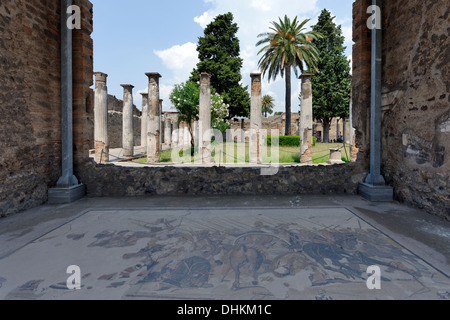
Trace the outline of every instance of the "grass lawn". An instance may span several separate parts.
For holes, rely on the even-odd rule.
[[[212,154],[213,162],[222,164],[231,163],[249,163],[249,143],[223,143],[222,148],[216,148],[219,146],[213,144],[213,150]],[[295,163],[300,163],[300,151],[299,147],[279,147],[279,160],[271,156],[271,150],[269,146],[266,154],[263,153],[263,163],[278,163],[282,164]],[[330,149],[343,147],[342,143],[317,143],[315,147],[313,147],[313,163],[315,164],[326,163],[329,159]],[[172,150],[161,152],[161,163],[172,163]],[[346,151],[342,149],[343,160],[347,159],[349,154],[349,146],[346,146]],[[146,163],[146,158],[143,158],[136,161],[140,163]],[[194,157],[191,157],[191,161],[194,162]],[[189,148],[183,151],[189,152]]]

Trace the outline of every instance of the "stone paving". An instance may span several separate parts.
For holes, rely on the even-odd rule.
[[[359,199],[349,202],[347,198],[315,200],[316,205],[307,206],[299,196],[271,202],[272,206],[264,206],[264,200],[251,198],[246,200],[230,198],[182,206],[176,199],[167,206],[158,206],[165,199],[160,199],[147,207],[127,206],[131,199],[116,200],[84,199],[72,206],[44,207],[41,222],[37,213],[30,214],[30,224],[15,228],[11,226],[18,216],[0,220],[0,242],[3,248],[0,252],[0,299],[47,299],[67,300],[88,299],[249,300],[309,300],[313,299],[360,300],[385,299],[450,299],[449,265],[435,250],[391,231],[364,213],[366,207],[382,215],[398,207],[397,213],[415,211],[402,206],[382,205],[376,207]],[[73,265],[80,267],[81,290],[67,290],[68,267]],[[367,283],[369,266],[378,266],[381,271],[381,290],[368,290]],[[450,226],[444,222],[439,226],[444,240],[450,235]],[[136,205],[149,203],[150,199],[138,199]],[[51,214],[51,210],[62,213],[58,217]],[[346,203],[358,204],[360,209]],[[229,200],[230,206],[223,206]]]

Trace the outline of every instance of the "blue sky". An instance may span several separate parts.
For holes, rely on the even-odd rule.
[[[198,60],[195,48],[199,37],[203,36],[203,28],[219,14],[232,12],[240,29],[238,35],[241,43],[241,57],[245,60],[242,72],[244,85],[249,85],[251,72],[257,72],[258,50],[255,46],[258,33],[267,32],[271,22],[286,14],[292,18],[297,16],[302,20],[307,18],[311,19],[310,25],[315,24],[321,11],[325,8],[331,11],[336,17],[336,22],[341,25],[347,40],[347,57],[351,56],[352,0],[187,0],[133,0],[129,1],[117,0],[91,0],[94,6],[94,71],[108,73],[108,92],[121,99],[124,90],[119,84],[134,84],[134,103],[140,108],[142,99],[138,93],[146,90],[148,82],[145,72],[159,72],[162,76],[160,85],[164,111],[169,111],[171,106],[168,98],[174,84],[186,81]],[[275,111],[284,111],[284,100],[285,90],[284,81],[280,76],[276,82],[263,82],[263,94],[270,94],[275,98],[276,106]],[[299,82],[294,76],[293,81],[292,109],[294,113],[299,110],[298,102]]]

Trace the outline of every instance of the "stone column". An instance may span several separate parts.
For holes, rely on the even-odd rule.
[[[147,146],[147,163],[160,163],[160,124],[161,112],[160,103],[159,80],[162,76],[158,73],[146,73],[149,79],[149,87],[148,91],[149,95],[149,108]]]
[[[143,151],[146,155],[147,149],[147,142],[148,122],[148,113],[149,109],[148,100],[148,93],[141,93],[142,97],[142,107],[141,128],[141,146],[143,150]]]
[[[260,164],[262,162],[261,151],[262,143],[261,139],[262,121],[262,96],[261,73],[251,73],[251,108],[250,131],[250,163],[256,164]]]
[[[96,72],[98,73],[94,73],[95,77],[95,93],[94,116],[94,130],[95,152],[95,161],[98,163],[104,163],[109,161],[109,152],[108,129],[108,109],[107,86],[107,79],[108,75],[100,72]]]
[[[200,150],[199,150],[203,164],[209,164],[211,161],[211,134],[211,94],[210,75],[207,73],[201,73],[200,78],[200,88],[199,111],[199,127],[200,139],[199,139],[201,146]]]
[[[160,116],[159,126],[160,138],[160,150],[162,150],[162,145],[164,142],[164,127],[163,110],[162,112],[163,104],[163,99],[161,99],[159,100]]]
[[[172,124],[170,119],[168,118],[166,119],[165,120],[165,135],[164,133],[165,138],[164,143],[167,147],[169,149],[171,148],[172,140]]]
[[[245,119],[241,119],[241,138],[240,136],[241,141],[240,142],[244,143],[246,142],[245,137]]]
[[[177,148],[179,145],[179,125],[177,121],[176,120],[173,124],[172,139],[172,148]]]
[[[340,118],[336,118],[336,141],[338,141],[341,131],[340,124]]]
[[[301,145],[300,149],[301,163],[305,163],[312,164],[312,142],[313,120],[313,110],[312,106],[313,104],[312,89],[312,85],[311,80],[313,75],[305,73],[300,78],[302,82],[302,100],[300,122],[300,135]]]
[[[184,131],[183,135],[184,143],[183,143],[185,147],[190,147],[191,145],[191,136],[188,123],[185,123]]]
[[[194,147],[194,148],[198,148],[198,146],[200,145],[199,136],[200,138],[199,129],[199,122],[197,121],[195,121],[193,125]]]
[[[124,88],[123,103],[123,138],[122,142],[123,154],[124,157],[134,157],[134,115],[133,98],[133,94],[132,89],[133,91],[134,86],[127,84],[120,85]]]
[[[184,147],[184,122],[180,122],[179,124],[178,137],[178,146],[180,147]]]

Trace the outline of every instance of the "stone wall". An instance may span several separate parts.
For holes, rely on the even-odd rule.
[[[449,21],[450,7],[441,1],[384,1],[383,30],[384,34],[383,49],[383,107],[384,113],[382,137],[383,141],[383,169],[387,182],[394,185],[397,199],[427,210],[432,213],[450,218],[450,44],[450,34]]]
[[[1,76],[0,87],[0,217],[37,206],[47,201],[48,188],[55,185],[60,175],[61,151],[61,135],[60,60],[60,0],[33,0],[27,1],[1,0],[0,5],[0,72]],[[75,152],[79,157],[85,154],[88,147],[89,139],[87,131],[87,112],[91,104],[91,97],[88,92],[92,61],[92,43],[89,39],[92,31],[92,8],[89,1],[75,1],[82,8],[82,30],[75,30],[73,43],[74,47],[74,63],[77,67],[74,71],[74,137],[76,145]]]
[[[286,121],[285,112],[280,115],[270,116],[266,117],[262,117],[262,125],[264,130],[268,130],[269,134],[271,130],[278,130],[279,134],[280,135],[284,136],[285,132],[284,127],[285,129]],[[338,140],[339,134],[344,135],[344,122],[342,119],[332,119],[332,122],[330,126],[329,137],[330,141]],[[244,131],[250,131],[250,119],[239,118],[235,118],[230,121],[232,130],[238,130],[242,128],[242,121],[244,121]],[[299,136],[299,125],[300,117],[299,113],[291,113],[291,132],[293,136]],[[323,132],[323,127],[320,122],[314,121],[313,125],[314,129],[314,135],[322,142]],[[346,129],[347,137],[349,137],[350,133],[348,120]],[[337,132],[338,120],[339,120],[339,132]]]
[[[108,132],[109,146],[111,149],[116,148],[122,148],[123,130],[123,101],[119,99],[112,95],[108,95]],[[141,143],[141,112],[134,105],[134,121],[135,143],[138,147]]]
[[[278,174],[271,176],[261,176],[261,169],[256,168],[216,167],[205,168],[185,167],[131,167],[127,168],[111,165],[95,165],[92,161],[85,164],[81,173],[81,177],[86,184],[88,196],[93,197],[123,197],[153,195],[245,195],[266,194],[287,195],[310,194],[357,194],[358,183],[368,174],[357,163],[338,165],[297,166],[281,168]]]

